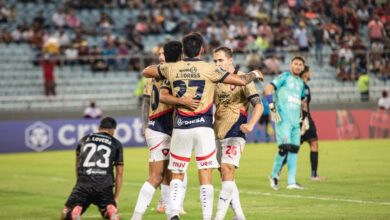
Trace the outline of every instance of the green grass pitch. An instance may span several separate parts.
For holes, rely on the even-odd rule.
[[[240,191],[242,205],[247,218],[255,220],[260,219],[390,219],[390,140],[379,140],[329,141],[320,141],[319,173],[327,178],[325,182],[312,182],[309,178],[310,172],[309,147],[305,144],[299,153],[298,166],[298,181],[307,188],[302,191],[292,191],[285,189],[287,175],[285,169],[282,174],[281,187],[280,191],[273,191],[269,186],[267,177],[271,170],[277,144],[248,144],[245,149],[237,175],[236,181]],[[58,219],[64,204],[75,182],[74,165],[74,151],[57,151],[55,152],[11,154],[0,155],[0,219]],[[147,177],[147,150],[143,148],[125,149],[125,177],[119,207],[122,219],[130,219],[140,188]],[[182,219],[201,219],[201,208],[199,202],[199,187],[196,169],[193,158],[189,171],[189,180],[185,208],[188,214],[182,216]],[[145,219],[166,219],[164,215],[156,214],[154,209],[160,194],[158,190],[144,218]],[[214,214],[216,209],[217,198],[220,188],[220,182],[218,172],[214,172],[214,185],[215,189]],[[91,206],[85,214],[83,219],[101,219],[95,207]],[[232,219],[232,212],[230,209],[226,219]]]

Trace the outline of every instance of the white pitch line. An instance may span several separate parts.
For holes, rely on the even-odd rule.
[[[354,199],[342,198],[322,197],[320,196],[311,196],[295,195],[289,194],[273,193],[267,192],[251,191],[241,190],[239,191],[241,194],[256,195],[266,196],[273,197],[293,198],[298,199],[308,199],[315,200],[328,201],[343,202],[348,203],[363,204],[382,205],[386,206],[390,206],[390,202],[381,202],[365,200]],[[28,177],[31,178],[45,178],[46,180],[50,180],[55,182],[62,181],[69,181],[69,180],[62,177],[50,176],[32,176],[26,175],[14,174],[15,177],[24,178]],[[131,182],[124,182],[124,185],[137,186],[141,187],[139,186],[143,185],[141,183]],[[200,189],[197,187],[190,187],[186,189],[197,191]],[[217,192],[221,191],[217,187],[213,189]]]

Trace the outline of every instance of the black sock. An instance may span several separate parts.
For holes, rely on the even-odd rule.
[[[317,175],[318,159],[318,152],[315,152],[311,151],[310,153],[311,169],[312,171],[311,175],[312,177],[316,177]]]

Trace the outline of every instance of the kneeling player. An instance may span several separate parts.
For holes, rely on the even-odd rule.
[[[259,119],[263,111],[262,104],[255,86],[253,82],[245,86],[237,86],[218,83],[215,90],[215,101],[216,107],[214,127],[216,135],[218,147],[218,159],[221,165],[222,187],[218,202],[218,208],[215,220],[224,219],[228,206],[231,203],[235,215],[235,219],[245,219],[241,206],[237,186],[234,180],[235,169],[239,167],[239,161],[245,145],[245,133],[251,132]],[[215,50],[213,55],[216,65],[229,72],[239,75],[245,74],[235,69],[233,63],[232,50],[227,47],[220,47]],[[254,109],[250,120],[247,124],[247,113],[249,106],[249,102],[253,105]]]
[[[123,148],[121,143],[113,137],[116,127],[116,122],[113,118],[107,117],[101,120],[98,133],[93,133],[82,138],[79,142],[76,152],[76,169],[77,181],[75,186],[66,203],[61,215],[61,219],[66,220],[81,220],[81,215],[86,211],[90,204],[94,204],[98,207],[103,218],[113,220],[118,220],[119,218],[117,211],[117,203],[122,183],[123,175]],[[114,180],[113,166],[116,166],[116,177]],[[115,193],[113,193],[113,187],[115,179]]]

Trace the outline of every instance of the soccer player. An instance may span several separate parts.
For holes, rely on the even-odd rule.
[[[160,88],[164,83],[162,79],[154,79],[146,81],[149,83],[145,86],[143,109],[142,111],[144,115],[148,112],[147,116],[143,115],[144,128],[146,126],[145,135],[146,141],[149,148],[149,178],[143,185],[139,193],[139,194],[132,218],[132,220],[138,220],[142,218],[154,195],[156,188],[161,185],[162,198],[166,204],[168,204],[170,175],[167,170],[171,137],[173,126],[173,106],[162,103],[159,99]],[[159,52],[159,59],[160,63],[169,62],[177,62],[181,57],[182,46],[180,42],[176,41],[170,41],[161,48]],[[172,104],[181,104],[190,108],[194,107],[196,108],[199,102],[189,97],[177,100]],[[165,211],[169,214],[169,208]]]
[[[271,115],[271,120],[275,122],[275,128],[276,138],[279,150],[275,157],[272,173],[269,178],[271,187],[275,190],[279,190],[279,179],[278,174],[282,166],[284,159],[287,155],[288,181],[287,189],[303,189],[303,187],[296,182],[297,158],[297,154],[299,149],[301,132],[300,125],[300,121],[302,102],[305,96],[305,90],[303,81],[300,79],[299,74],[303,71],[305,60],[301,57],[297,56],[292,59],[290,66],[290,72],[285,72],[280,75],[264,88],[264,92],[267,99]]]
[[[257,71],[253,71],[245,75],[237,76],[224,71],[215,65],[200,60],[201,55],[204,53],[204,44],[202,36],[196,33],[192,33],[185,36],[182,41],[183,45],[183,50],[186,57],[184,60],[174,63],[168,63],[147,67],[143,72],[144,77],[164,78],[169,80],[172,90],[172,94],[177,97],[192,97],[200,101],[198,108],[194,110],[178,106],[176,109],[176,115],[172,137],[168,170],[169,168],[172,172],[172,180],[170,184],[170,192],[171,218],[173,220],[179,219],[180,203],[182,199],[183,193],[182,181],[190,160],[192,149],[195,148],[196,159],[198,168],[200,187],[200,200],[202,204],[202,209],[203,219],[211,219],[212,214],[213,202],[212,169],[219,167],[216,157],[216,149],[214,132],[212,128],[212,109],[215,83],[220,82],[228,83],[243,86],[251,82],[256,78],[262,78],[261,72]]]
[[[215,220],[223,220],[229,205],[231,203],[235,215],[235,219],[244,220],[245,217],[241,207],[238,189],[235,180],[235,169],[239,167],[239,161],[245,145],[245,134],[251,132],[259,119],[263,111],[263,107],[258,93],[254,83],[252,82],[244,86],[237,86],[218,83],[215,90],[215,99],[216,108],[214,126],[214,130],[216,134],[218,151],[218,159],[221,165],[222,188],[219,196],[217,213]],[[233,61],[233,54],[231,49],[227,47],[219,47],[214,50],[213,56],[215,64],[226,71],[239,75],[243,75],[244,73],[234,68]],[[250,102],[254,108],[249,122],[246,121]]]
[[[112,220],[119,220],[117,209],[117,204],[122,184],[123,176],[123,149],[122,145],[117,139],[113,137],[116,127],[116,120],[110,117],[106,117],[101,120],[98,132],[85,136],[79,142],[76,151],[76,168],[77,182],[70,195],[61,214],[61,219],[72,220],[81,220],[81,215],[86,211],[90,204],[94,204],[98,207],[101,214],[104,218]],[[116,167],[114,179],[113,165]],[[115,183],[115,192],[113,193],[114,181]]]
[[[307,141],[310,146],[310,150],[311,172],[311,180],[316,181],[320,181],[326,179],[323,177],[318,175],[317,171],[318,165],[318,137],[315,124],[313,119],[311,116],[310,112],[311,92],[309,87],[307,83],[310,81],[312,72],[310,70],[309,66],[305,66],[304,69],[300,75],[301,78],[304,82],[305,90],[305,94],[306,98],[304,107],[302,112],[303,120],[302,129],[301,144]]]

